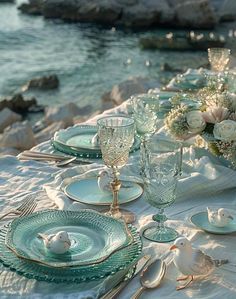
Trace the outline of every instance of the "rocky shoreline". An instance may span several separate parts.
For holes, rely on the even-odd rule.
[[[21,12],[33,15],[42,15],[46,18],[57,18],[71,22],[84,22],[97,23],[115,26],[121,26],[137,28],[145,28],[153,26],[166,26],[174,28],[186,28],[209,29],[214,28],[220,21],[232,21],[236,20],[236,1],[232,0],[223,1],[215,0],[151,0],[93,0],[89,1],[85,0],[29,0],[29,2],[21,4],[18,8]]]
[[[59,106],[47,107],[40,106],[35,98],[27,98],[22,95],[24,94],[16,94],[10,97],[0,99],[0,156],[8,154],[12,155],[16,155],[25,150],[29,149],[38,144],[52,138],[56,131],[66,128],[75,124],[83,122],[96,115],[101,113],[105,110],[117,106],[127,99],[133,94],[147,92],[149,89],[159,87],[160,83],[157,81],[149,78],[135,77],[120,83],[112,88],[112,90],[104,94],[101,98],[101,106],[100,110],[94,112],[92,105],[88,105],[80,107],[75,104],[70,102]],[[25,86],[31,86],[30,82],[34,82],[33,88],[39,88],[47,90],[50,82],[53,83],[50,87],[55,88],[54,82],[55,75],[39,78],[35,78],[29,81]],[[34,124],[30,124],[30,122],[26,120],[27,113],[36,113],[39,112],[43,114],[42,118]]]

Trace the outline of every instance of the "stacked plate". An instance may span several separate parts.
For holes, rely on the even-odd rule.
[[[66,154],[73,155],[78,157],[87,158],[101,158],[102,156],[100,148],[98,145],[92,143],[92,138],[96,135],[97,131],[97,126],[83,125],[76,125],[67,129],[56,132],[52,140],[52,143],[55,149]],[[140,143],[139,139],[136,137],[134,143],[131,149],[131,152],[135,151],[139,149]]]
[[[49,282],[62,283],[78,283],[101,279],[114,274],[120,270],[127,269],[138,259],[141,253],[142,247],[140,238],[134,227],[131,226],[127,227],[123,222],[101,214],[91,210],[82,210],[77,212],[69,211],[47,210],[49,211],[38,212],[25,217],[15,219],[8,228],[2,229],[0,233],[0,259],[2,263],[18,273],[27,277]],[[48,235],[55,234],[60,231],[66,231],[71,241],[71,247],[65,254],[53,254],[46,248],[42,239],[38,238],[39,233]]]

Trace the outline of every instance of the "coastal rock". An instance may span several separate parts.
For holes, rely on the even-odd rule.
[[[59,84],[59,80],[57,76],[58,75],[48,75],[50,76],[45,76],[31,79],[26,85],[22,87],[22,91],[26,91],[30,89],[34,89],[47,90],[54,89],[58,88]]]
[[[65,129],[66,128],[66,124],[62,121],[58,121],[60,122],[55,122],[45,128],[41,131],[36,134],[35,133],[35,138],[37,142],[37,143],[41,143],[50,139],[54,136],[55,132],[61,129]]]
[[[27,3],[22,3],[18,8],[21,12],[32,15],[41,15],[42,13],[42,9],[44,1],[45,0],[31,0]]]
[[[0,0],[0,3],[15,3],[15,0]]]
[[[225,0],[220,8],[218,12],[220,19],[221,22],[225,22],[234,21],[236,20],[236,1],[234,0]]]
[[[106,94],[106,102],[108,102],[108,99],[116,105],[120,104],[126,100],[132,95],[135,94],[144,93],[148,91],[150,89],[156,88],[160,86],[160,82],[159,81],[148,78],[139,77],[135,77],[122,82],[119,84],[114,86],[111,91],[110,94]]]
[[[37,144],[31,127],[29,123],[25,121],[26,122],[17,122],[10,126],[5,129],[1,137],[0,142],[0,146],[3,147],[10,147],[15,148],[19,150],[24,150],[29,149]]]
[[[77,116],[78,115],[85,115],[91,112],[92,108],[90,105],[81,108],[76,105],[77,104],[71,103],[54,107],[50,107],[46,110],[45,121],[47,125],[51,124],[55,122],[63,121],[67,127],[68,126],[73,125],[73,117]]]
[[[182,35],[178,34],[169,33],[164,36],[153,36],[141,38],[139,42],[141,47],[144,49],[152,49],[173,50],[189,50],[196,51],[201,50],[206,50],[211,47],[224,47],[226,41],[224,36],[212,33],[207,34],[199,33],[199,34],[192,31],[190,33]]]
[[[99,2],[95,1],[77,0],[78,1],[70,0],[65,1],[61,0],[48,0],[44,2],[42,11],[43,15],[47,18],[60,18],[65,20],[85,22],[95,22],[108,24],[112,24],[118,19],[121,12],[121,6],[115,1],[104,0]]]
[[[165,23],[171,24],[174,20],[174,11],[170,9],[170,7],[165,0],[154,1],[156,0],[140,0],[137,5],[131,6],[124,6],[122,15],[120,23],[127,26],[138,27],[145,27],[152,26],[160,24],[167,24]]]
[[[30,0],[28,4],[21,5],[19,8],[22,12],[33,14],[41,14],[47,18],[58,18],[69,21],[84,22],[92,22],[112,25],[114,26],[118,25],[134,27],[142,27],[164,25],[179,27],[204,28],[212,28],[218,21],[214,10],[209,0],[137,0],[102,0],[98,1],[94,0],[89,1],[85,0]]]
[[[10,155],[15,156],[17,156],[20,152],[20,151],[14,148],[10,147],[0,147],[0,156]],[[0,138],[1,140],[1,136]]]
[[[175,9],[176,17],[176,22],[178,26],[185,27],[197,28],[206,29],[214,28],[214,27],[217,23],[218,22],[217,17],[211,4],[209,0],[200,0],[196,1],[194,0],[190,0],[188,1],[180,2],[176,1]]]
[[[21,121],[22,118],[21,115],[15,113],[8,108],[4,108],[4,109],[0,111],[0,132],[3,132],[4,129],[10,125],[16,122]]]
[[[8,108],[13,111],[19,113],[23,113],[28,111],[30,107],[37,106],[37,102],[35,98],[26,99],[21,95],[23,94],[16,94],[11,97],[2,98],[0,101],[0,110],[5,109],[3,108]]]

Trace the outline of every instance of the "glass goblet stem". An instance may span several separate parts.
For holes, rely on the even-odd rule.
[[[144,136],[141,140],[140,149],[140,157],[141,175],[142,177],[146,177],[148,178],[150,177],[149,173],[150,161],[150,154],[149,139],[145,137]]]
[[[119,173],[115,167],[112,167],[113,179],[113,180],[111,183],[112,190],[113,194],[113,201],[110,208],[110,212],[109,213],[115,218],[121,218],[121,214],[119,209],[118,196],[119,191],[121,186],[121,183],[119,179],[118,178]]]

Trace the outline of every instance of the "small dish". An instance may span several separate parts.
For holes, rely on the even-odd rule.
[[[117,251],[121,250],[130,245],[133,241],[132,236],[123,222],[101,214],[91,210],[82,210],[75,212],[69,211],[50,210],[32,214],[23,218],[17,218],[11,224],[7,233],[6,240],[6,246],[14,252],[18,257],[55,268],[76,267],[95,265],[104,261]],[[68,234],[71,242],[71,248],[64,254],[59,255],[50,253],[38,237],[39,233],[49,235],[65,230]]]
[[[99,189],[96,176],[92,178],[89,178],[77,180],[72,181],[72,182],[65,186],[64,190],[63,190],[66,195],[73,200],[86,204],[93,205],[98,205],[109,206],[112,201],[112,192],[104,192]],[[143,187],[139,184],[134,182],[124,182],[130,185],[121,188],[119,192],[119,204],[124,204],[132,201],[138,198],[142,195],[143,191]]]
[[[236,222],[234,221],[233,221],[228,225],[224,227],[217,227],[211,224],[208,220],[208,216],[207,212],[200,212],[193,215],[192,215],[190,219],[193,224],[199,228],[207,232],[214,234],[222,234],[222,235],[226,234],[230,234],[236,232]]]

